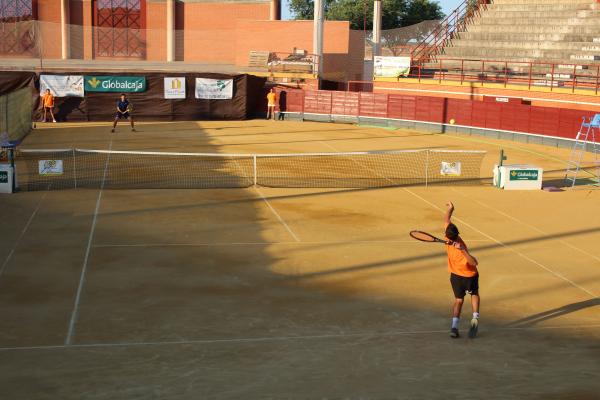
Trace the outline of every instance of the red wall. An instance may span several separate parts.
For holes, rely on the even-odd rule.
[[[534,106],[524,104],[489,102],[448,98],[377,93],[365,93],[315,90],[278,89],[287,91],[287,111],[311,113],[399,119],[440,123],[447,123],[454,118],[456,125],[461,125],[501,130],[513,131],[574,139],[584,117],[591,118],[596,112],[590,111]]]

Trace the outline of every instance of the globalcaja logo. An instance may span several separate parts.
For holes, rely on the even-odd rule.
[[[92,92],[142,92],[146,90],[146,82],[145,77],[112,76],[85,76],[85,91]]]
[[[96,78],[97,77],[91,77],[93,78],[87,81],[91,87],[95,88],[93,89],[97,88],[101,81]]]
[[[537,170],[512,170],[510,173],[510,179],[511,181],[518,180],[538,180],[539,175]]]

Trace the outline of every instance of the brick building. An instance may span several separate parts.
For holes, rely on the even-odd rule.
[[[95,68],[102,67],[134,65],[148,68],[159,65],[164,68],[170,65],[180,68],[202,65],[217,72],[248,72],[251,52],[292,53],[301,49],[309,53],[312,49],[313,21],[280,21],[280,0],[0,0],[0,67],[5,69],[19,65],[28,65],[27,60],[44,60],[44,66],[63,69],[78,68],[93,63]],[[351,31],[347,21],[328,21],[325,25],[323,68],[323,78],[340,81],[360,79],[362,75],[362,61],[364,53],[364,38],[361,32]],[[32,67],[39,68],[39,64],[31,63]]]

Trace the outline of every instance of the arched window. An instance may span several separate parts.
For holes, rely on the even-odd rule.
[[[94,0],[94,32],[95,57],[128,57],[140,59],[145,58],[145,36],[146,22],[145,18],[146,6],[146,0]]]
[[[0,0],[0,54],[9,55],[36,55],[36,41],[34,21],[36,14],[36,0]]]

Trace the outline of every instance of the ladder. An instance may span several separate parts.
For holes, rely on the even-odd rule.
[[[587,123],[585,116],[576,137],[567,166],[565,177],[565,181],[568,186],[574,187],[576,183],[578,173],[581,169],[581,164],[587,149],[591,146],[591,150],[594,155],[595,172],[596,184],[600,184],[600,144],[597,143],[596,136],[600,131],[600,114],[595,114]]]

